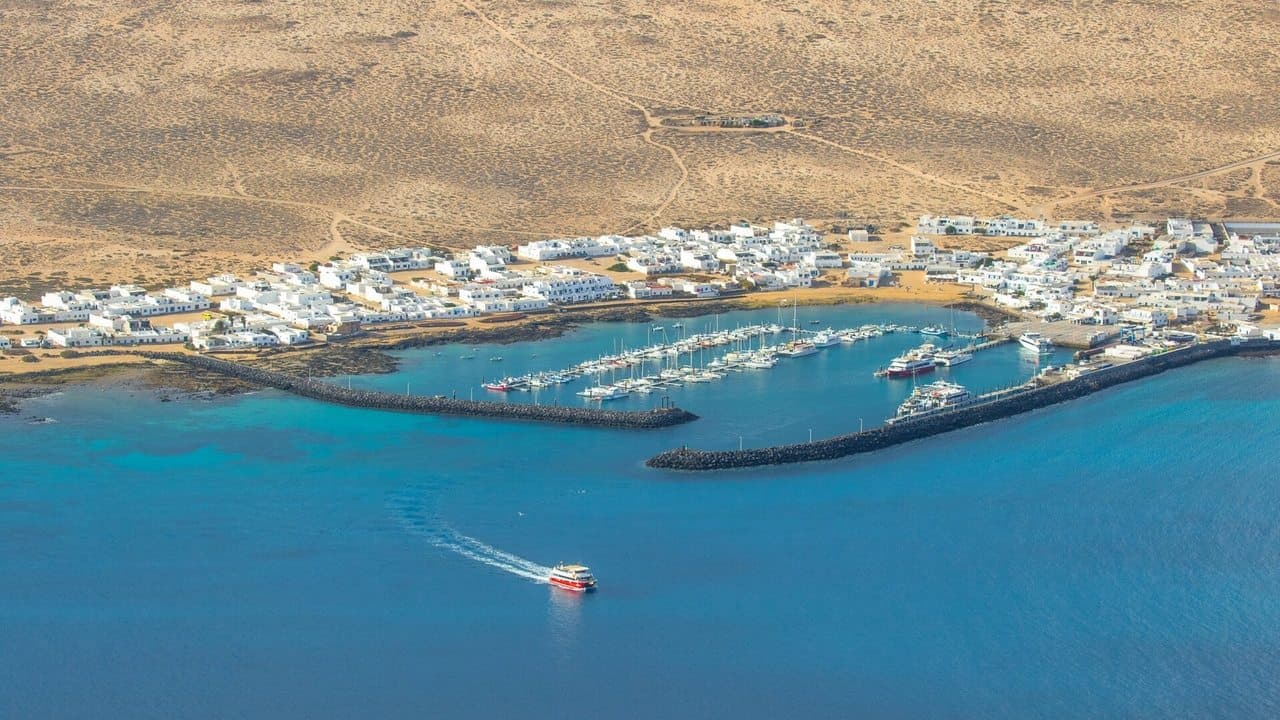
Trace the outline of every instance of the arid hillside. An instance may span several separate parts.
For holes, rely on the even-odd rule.
[[[14,0],[0,8],[0,151],[0,294],[48,284],[130,279],[146,283],[262,264],[269,257],[319,258],[352,248],[410,243],[457,244],[796,215],[895,226],[920,211],[1008,212],[1103,218],[1181,212],[1211,216],[1264,217],[1280,214],[1280,14],[1270,0],[944,0],[649,3],[636,0],[485,2],[202,0]],[[780,128],[670,128],[662,117],[766,113],[796,119]]]

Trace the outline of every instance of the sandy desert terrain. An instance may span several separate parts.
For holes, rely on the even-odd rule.
[[[364,247],[487,242],[796,216],[827,222],[899,227],[920,211],[1024,214],[1118,219],[1180,213],[1219,217],[1275,217],[1280,206],[1280,9],[1265,0],[1076,0],[1054,3],[1031,0],[804,0],[776,3],[706,0],[658,5],[634,0],[284,2],[272,0],[15,0],[0,8],[0,295],[125,280],[151,285],[221,271],[262,267],[269,259],[318,259]],[[663,126],[663,116],[768,112],[802,120],[770,131],[694,132]]]

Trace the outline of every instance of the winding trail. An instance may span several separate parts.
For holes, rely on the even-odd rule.
[[[856,156],[889,166],[905,173],[936,184],[969,194],[982,197],[1014,210],[1023,211],[1026,207],[1011,200],[962,183],[952,181],[937,175],[923,171],[887,157],[874,153],[838,143],[816,135],[787,128],[786,133],[813,141]]]
[[[689,172],[687,167],[679,153],[672,146],[653,140],[651,128],[642,135],[643,140],[649,144],[667,151],[680,172],[678,180],[672,185],[663,201],[656,209],[643,219],[621,230],[618,234],[625,235],[644,227],[655,220],[663,214],[675,200],[679,192],[688,180]]]
[[[646,225],[659,217],[669,208],[688,179],[688,169],[678,151],[672,146],[653,138],[653,131],[661,127],[647,106],[633,99],[637,97],[662,103],[676,107],[683,107],[684,103],[678,103],[665,99],[625,92],[602,84],[584,76],[563,64],[536,51],[494,20],[475,5],[465,0],[457,0],[458,4],[463,7],[510,44],[526,55],[556,70],[567,77],[623,104],[639,112],[647,129],[641,134],[644,142],[667,152],[680,173],[657,208],[644,219],[622,230],[618,234],[625,234]]]
[[[1280,159],[1280,150],[1265,154],[1187,174],[1150,182],[1104,188],[1082,192],[1056,199],[1050,200],[1038,205],[1033,209],[1042,214],[1050,208],[1063,204],[1115,194],[1163,188],[1218,175],[1239,169],[1257,166],[1274,159]]]

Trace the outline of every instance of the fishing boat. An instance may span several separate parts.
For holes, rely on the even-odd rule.
[[[497,392],[509,392],[515,388],[507,378],[502,380],[483,384],[484,389]]]
[[[1033,332],[1027,332],[1019,336],[1018,340],[1022,347],[1038,353],[1048,353],[1054,351],[1054,345],[1052,341],[1039,333]]]
[[[925,326],[920,328],[919,333],[923,335],[936,336],[945,336],[949,333],[945,328],[934,326]]]
[[[598,583],[587,566],[573,564],[558,564],[549,572],[548,583],[566,589],[578,592],[585,592],[595,590]]]

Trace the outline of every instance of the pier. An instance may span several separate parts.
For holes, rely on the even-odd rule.
[[[1032,383],[1022,389],[1006,390],[986,396],[982,402],[904,422],[889,423],[872,429],[812,442],[736,451],[710,451],[682,448],[667,451],[650,458],[646,464],[653,468],[699,471],[731,469],[834,459],[885,448],[982,423],[1001,419],[1089,395],[1109,387],[1209,359],[1253,352],[1274,352],[1280,349],[1280,342],[1221,339],[1199,343],[1088,373],[1075,378],[1043,385]]]
[[[1002,345],[1009,343],[1014,341],[1014,336],[1010,335],[1002,335],[989,340],[965,347],[964,350],[971,352],[975,352],[993,348]]]
[[[160,352],[139,353],[149,359],[180,363],[313,399],[353,407],[389,410],[404,412],[532,421],[627,429],[647,429],[673,426],[697,419],[696,415],[665,403],[659,408],[640,411],[620,411],[595,408],[553,406],[462,400],[441,396],[424,396],[352,389],[322,381],[298,377],[205,356]]]
[[[1119,337],[1124,331],[1123,326],[1108,326],[1078,323],[1067,320],[1049,322],[1039,321],[1019,321],[1008,323],[999,328],[999,332],[1012,339],[1026,332],[1036,332],[1051,340],[1055,345],[1068,348],[1086,350],[1103,345]]]

